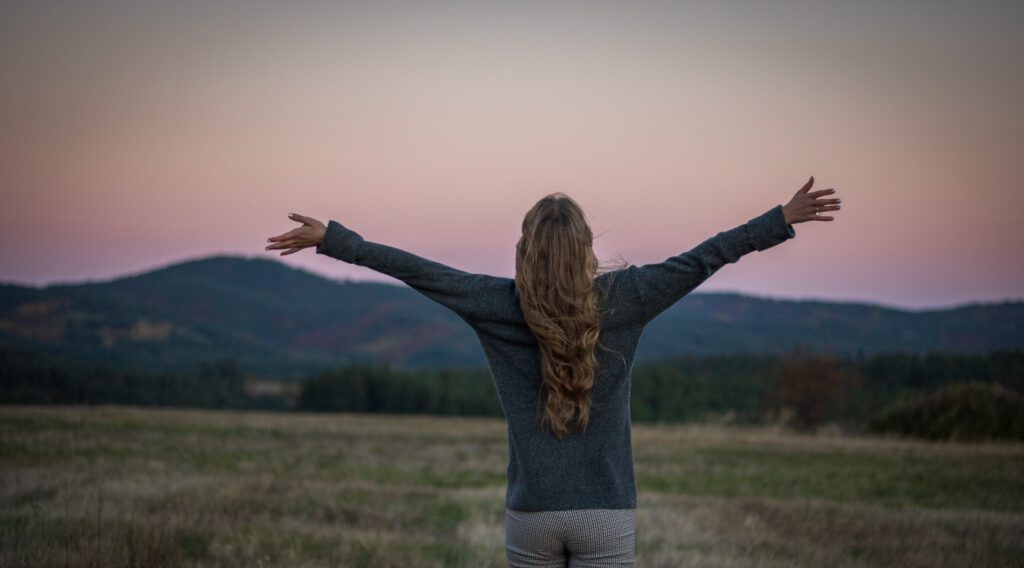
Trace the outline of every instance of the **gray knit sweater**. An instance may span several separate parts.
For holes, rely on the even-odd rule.
[[[588,429],[559,440],[543,430],[539,422],[541,382],[540,357],[537,341],[524,319],[516,297],[514,279],[465,272],[390,246],[371,242],[332,219],[316,252],[395,277],[429,298],[452,310],[475,331],[485,354],[507,422],[509,455],[505,506],[518,512],[596,508],[627,509],[636,508],[636,488],[632,456],[629,400],[632,363],[645,325],[711,276],[726,263],[734,263],[747,253],[765,250],[795,236],[794,228],[785,222],[781,204],[746,223],[713,236],[692,249],[662,261],[601,274],[596,278],[606,313],[602,318],[597,354],[599,367],[592,393],[592,408]]]

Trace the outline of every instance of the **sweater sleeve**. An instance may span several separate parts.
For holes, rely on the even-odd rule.
[[[394,247],[365,240],[361,235],[334,220],[330,220],[321,243],[316,248],[316,252],[349,263],[367,267],[400,280],[422,294],[455,312],[463,320],[471,323],[481,316],[485,307],[480,294],[488,276],[465,272]]]
[[[743,256],[754,251],[763,251],[795,236],[794,226],[786,223],[781,203],[744,224],[709,238],[690,250],[669,258],[662,262],[627,268],[632,276],[639,302],[637,315],[645,323],[660,314],[698,286],[726,264],[736,262]]]

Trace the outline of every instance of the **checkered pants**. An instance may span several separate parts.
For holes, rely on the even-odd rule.
[[[506,508],[506,553],[510,568],[529,567],[630,567],[634,565],[635,543],[635,509],[588,509],[532,512],[514,511]]]

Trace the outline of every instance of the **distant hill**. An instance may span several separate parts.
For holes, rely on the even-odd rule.
[[[474,332],[453,313],[402,284],[334,281],[271,259],[236,256],[215,256],[183,262],[132,276],[107,281],[32,287],[10,284],[0,285],[0,345],[101,362],[124,368],[175,370],[191,368],[199,362],[234,357],[245,373],[271,377],[299,376],[320,367],[358,361],[384,361],[400,367],[480,367],[486,363]],[[978,304],[938,310],[903,310],[871,304],[766,299],[731,293],[693,292],[658,317],[646,329],[637,354],[638,362],[680,355],[742,353],[781,353],[798,345],[854,357],[884,352],[922,352],[937,350],[970,354],[1024,346],[1024,301]]]

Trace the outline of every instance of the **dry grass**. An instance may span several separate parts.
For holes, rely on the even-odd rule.
[[[504,423],[498,420],[386,416],[250,413],[107,408],[0,407],[0,566],[504,566],[504,477],[507,453]],[[635,426],[634,447],[640,494],[637,540],[637,566],[1013,566],[1024,557],[1024,444],[971,445],[832,436],[806,437],[769,429],[706,426]]]

